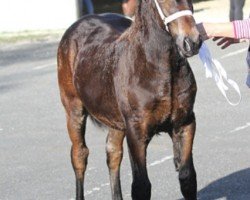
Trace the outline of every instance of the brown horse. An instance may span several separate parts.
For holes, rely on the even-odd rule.
[[[84,200],[84,175],[86,168],[89,151],[85,142],[86,119],[89,115],[95,120],[109,128],[106,144],[107,162],[109,170],[112,194],[112,200],[121,200],[122,196],[120,180],[120,166],[123,154],[123,141],[125,137],[128,145],[133,177],[132,190],[132,200],[148,200],[151,196],[151,184],[148,177],[146,165],[146,149],[153,136],[160,132],[167,132],[173,140],[174,162],[179,175],[179,179],[182,193],[185,198],[191,200],[196,199],[197,189],[196,176],[192,156],[192,148],[195,131],[195,118],[193,109],[196,93],[196,85],[194,77],[186,58],[198,53],[201,42],[192,13],[192,0],[142,0],[138,6],[134,22],[120,15],[113,14],[89,15],[82,18],[72,25],[65,33],[60,43],[58,51],[58,75],[61,99],[66,111],[68,132],[72,143],[71,156],[76,178],[76,200]],[[162,14],[166,17],[176,15],[169,22],[163,23]],[[174,15],[184,10],[189,12],[189,14]]]

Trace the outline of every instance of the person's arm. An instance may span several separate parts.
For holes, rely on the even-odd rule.
[[[201,35],[206,39],[216,37],[224,37],[238,39],[250,39],[250,19],[245,19],[247,20],[237,20],[232,22],[220,23],[203,23],[197,24],[197,27]]]
[[[232,22],[227,22],[229,23],[203,23],[204,28],[208,37],[208,38],[219,37],[225,37],[234,38],[235,36],[234,30],[234,26]]]
[[[216,41],[220,39],[217,45],[224,49],[231,45],[232,44],[239,43],[241,38],[242,39],[250,39],[250,19],[245,19],[247,20],[239,20],[231,22],[223,23],[203,23],[197,24],[197,28],[201,35],[203,40],[206,40],[210,38],[215,38],[212,40]]]

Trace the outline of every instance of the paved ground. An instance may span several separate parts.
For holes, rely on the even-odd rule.
[[[69,200],[74,198],[74,175],[71,166],[69,153],[70,149],[70,143],[67,135],[64,114],[59,98],[56,73],[56,50],[59,40],[53,40],[48,42],[22,43],[15,45],[9,45],[0,48],[0,200],[65,200]],[[245,200],[250,199],[250,144],[250,106],[249,102],[250,93],[244,82],[246,75],[245,52],[247,47],[246,43],[236,45],[224,51],[216,47],[212,42],[208,43],[214,57],[220,60],[228,72],[228,76],[238,82],[242,95],[242,100],[239,106],[231,107],[220,93],[212,80],[206,79],[204,70],[198,57],[194,57],[189,60],[197,80],[198,90],[195,108],[197,120],[197,132],[194,147],[194,159],[198,180],[199,199],[210,200],[214,199]],[[154,138],[149,147],[148,164],[149,176],[153,186],[152,193],[152,200],[170,199],[169,200],[181,199],[177,177],[172,160],[172,146],[168,135],[164,135]],[[105,161],[105,143],[106,131],[98,129],[88,122],[87,133],[87,142],[90,149],[90,153],[85,192],[87,200],[110,200],[110,193],[108,173]],[[122,168],[122,184],[125,200],[130,200],[131,173],[126,148]],[[234,98],[235,94],[230,95]]]

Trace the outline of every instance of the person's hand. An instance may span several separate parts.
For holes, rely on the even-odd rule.
[[[210,38],[208,37],[210,36],[208,36],[205,28],[203,23],[198,23],[200,24],[196,24],[197,29],[201,37],[202,41],[204,41]]]
[[[228,47],[233,44],[239,43],[241,41],[238,39],[223,37],[216,37],[212,39],[214,40],[212,41],[218,41],[217,44],[219,46],[223,49],[227,48]]]

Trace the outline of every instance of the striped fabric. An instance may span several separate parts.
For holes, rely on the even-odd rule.
[[[233,21],[234,29],[234,34],[237,39],[250,39],[250,17],[249,19],[241,20],[239,20]]]

